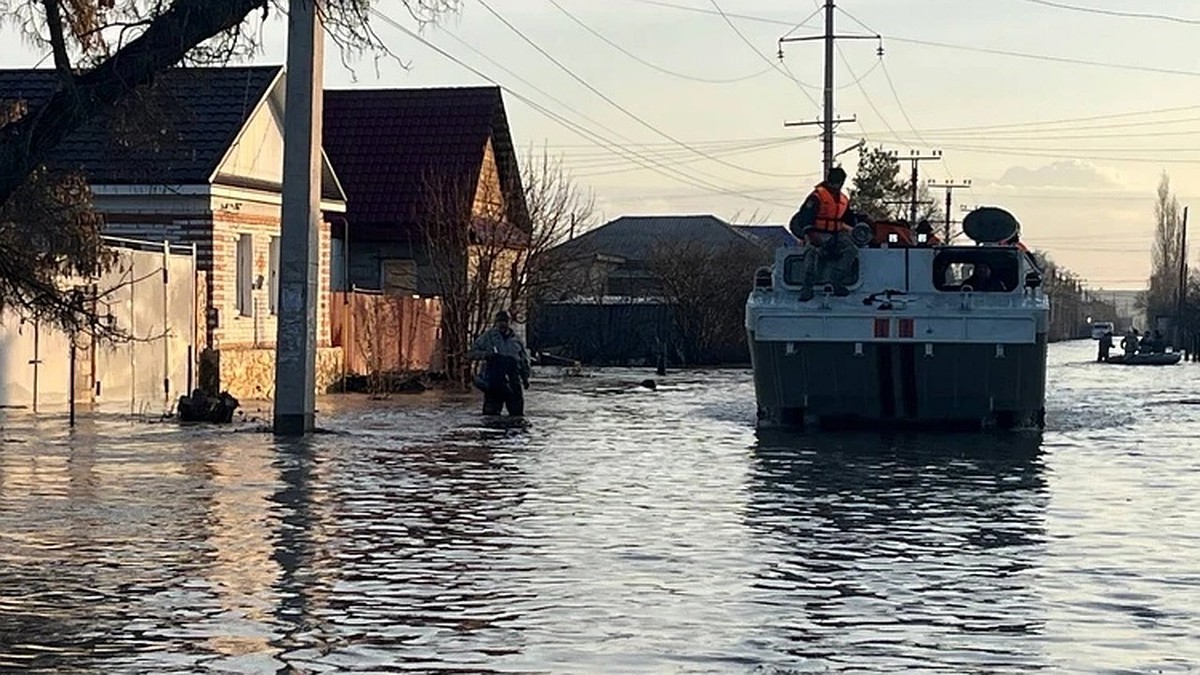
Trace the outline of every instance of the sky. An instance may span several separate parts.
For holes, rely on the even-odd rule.
[[[836,113],[857,120],[839,125],[836,149],[844,150],[860,140],[906,154],[941,150],[943,159],[921,163],[922,179],[971,181],[971,188],[954,192],[956,218],[963,206],[994,205],[1009,209],[1022,223],[1024,240],[1082,276],[1092,288],[1143,288],[1150,267],[1155,187],[1165,171],[1182,203],[1200,203],[1200,62],[1194,46],[1200,37],[1200,4],[1192,0],[840,0],[835,22],[838,33],[882,36],[882,58],[875,39],[839,41],[836,62]],[[374,28],[397,58],[342,58],[333,44],[327,48],[327,87],[403,87],[501,84],[516,145],[560,155],[580,186],[593,191],[603,220],[627,214],[710,213],[734,221],[785,223],[819,178],[821,156],[816,127],[784,127],[785,122],[818,119],[824,56],[819,42],[788,42],[778,60],[780,37],[817,35],[824,25],[814,0],[462,0],[460,11],[418,31],[421,41],[385,20],[416,30],[400,0],[377,0]],[[0,43],[0,67],[29,67],[46,55],[33,46],[11,38]],[[286,21],[269,22],[258,64],[284,62]],[[852,175],[858,156],[851,150],[839,158]]]

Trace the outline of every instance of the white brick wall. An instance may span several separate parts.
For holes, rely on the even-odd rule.
[[[274,347],[277,321],[271,310],[270,294],[270,238],[280,236],[278,209],[274,214],[252,213],[244,209],[238,213],[222,212],[215,214],[213,223],[212,302],[219,311],[219,325],[216,335],[218,349]],[[251,234],[253,249],[251,282],[261,275],[263,282],[261,287],[252,291],[251,316],[242,316],[237,304],[237,241],[241,234]],[[318,329],[318,346],[328,346],[330,342],[328,295],[329,287],[330,228],[327,222],[320,233]]]

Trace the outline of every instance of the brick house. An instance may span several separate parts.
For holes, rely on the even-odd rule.
[[[196,247],[198,255],[199,333],[194,340],[199,352],[208,352],[201,370],[241,399],[263,399],[272,397],[282,182],[284,79],[281,66],[219,68],[177,68],[163,73],[152,87],[133,96],[127,105],[82,127],[54,149],[47,163],[51,169],[82,170],[91,184],[96,208],[105,218],[105,234]],[[340,351],[330,348],[328,293],[330,273],[330,223],[346,211],[346,199],[327,159],[323,168],[322,209],[326,216],[321,233],[318,386],[327,386],[340,371]],[[58,83],[53,70],[1,70],[0,100],[26,99],[32,108],[52,94]]]
[[[521,245],[505,245],[489,251],[481,244],[498,232],[508,242],[527,241],[510,233],[528,233],[531,227],[517,160],[500,89],[496,87],[326,90],[324,106],[324,146],[337,169],[349,202],[346,221],[334,224],[334,289],[369,289],[393,294],[442,295],[445,291],[436,271],[439,254],[431,238],[431,222],[448,219],[470,228],[468,271],[488,264],[498,293],[509,286],[509,270]]]

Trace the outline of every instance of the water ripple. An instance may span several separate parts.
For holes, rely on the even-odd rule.
[[[807,436],[754,430],[753,384],[742,370],[672,373],[654,391],[637,386],[646,373],[610,370],[588,378],[538,377],[528,399],[535,423],[528,430],[482,425],[471,397],[430,395],[379,402],[323,400],[324,435],[280,443],[263,433],[212,432],[102,418],[69,433],[58,418],[6,417],[0,443],[0,669],[29,672],[170,673],[460,672],[464,673],[1193,672],[1200,667],[1200,538],[1193,520],[1200,507],[1200,459],[1192,431],[1200,418],[1193,366],[1118,370],[1090,362],[1091,344],[1054,346],[1046,433],[999,435],[840,434]]]

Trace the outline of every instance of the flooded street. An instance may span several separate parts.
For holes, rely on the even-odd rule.
[[[325,400],[320,422],[332,433],[285,445],[256,430],[206,431],[118,420],[85,423],[71,435],[61,418],[8,417],[0,446],[0,669],[62,673],[487,672],[589,673],[994,672],[1193,672],[1200,669],[1200,459],[1198,367],[1130,368],[1095,365],[1093,342],[1052,346],[1047,431],[1021,435],[795,435],[755,432],[753,390],[749,372],[681,373],[662,378],[657,392],[635,387],[648,372],[619,371],[563,381],[543,372],[528,395],[531,429],[484,429],[473,399],[399,398],[383,403]]]

